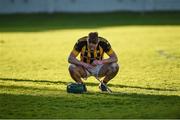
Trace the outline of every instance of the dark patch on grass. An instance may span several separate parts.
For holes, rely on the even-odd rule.
[[[4,40],[0,40],[0,44],[4,44],[6,42]]]
[[[159,55],[164,57],[168,59],[180,59],[180,56],[177,56],[170,54],[167,52],[163,50],[158,50],[157,53],[158,51]]]

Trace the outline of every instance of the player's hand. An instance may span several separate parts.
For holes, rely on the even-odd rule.
[[[96,66],[96,65],[100,65],[104,63],[100,60],[94,60],[92,64]]]

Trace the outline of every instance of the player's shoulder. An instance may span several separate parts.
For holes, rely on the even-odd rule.
[[[86,45],[87,43],[87,36],[85,36],[80,38],[79,38],[76,43],[77,46],[81,46],[81,47]]]
[[[100,43],[109,44],[108,40],[102,37],[98,37]]]
[[[87,36],[85,36],[80,38],[79,37],[78,42],[87,42]]]

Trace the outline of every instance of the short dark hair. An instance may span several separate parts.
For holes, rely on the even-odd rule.
[[[98,33],[96,32],[90,32],[88,36],[88,39],[89,43],[97,44],[98,42]]]

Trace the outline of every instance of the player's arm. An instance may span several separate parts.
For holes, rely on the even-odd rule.
[[[102,60],[102,63],[105,64],[113,63],[118,61],[117,55],[116,54],[112,49],[112,47],[108,53],[107,51],[107,56],[108,54],[109,58],[105,59]]]
[[[74,50],[70,53],[70,54],[68,58],[68,61],[69,63],[81,66],[81,61],[80,61],[76,58],[78,55],[80,53]]]
[[[108,64],[113,63],[118,61],[118,59],[116,54],[111,48],[111,53],[107,53],[107,54],[109,57],[109,58],[101,60],[96,60],[92,63],[95,65],[102,64]]]
[[[91,69],[93,67],[91,65],[83,62],[77,59],[77,57],[79,54],[83,46],[84,45],[80,42],[77,42],[74,47],[68,58],[68,62],[72,64],[74,64],[78,66],[82,66],[88,69]]]
[[[103,64],[107,64],[115,62],[119,61],[118,60],[116,53],[114,52],[110,44],[106,39],[102,44],[103,49],[105,52],[109,57],[110,58],[104,59],[102,61]]]
[[[111,47],[111,46],[108,41],[105,40],[105,41],[101,43],[101,45],[106,54],[110,57],[109,58],[101,60],[96,60],[92,63],[96,65],[101,64],[107,64],[115,62],[119,61],[118,60],[117,55],[116,54]]]

